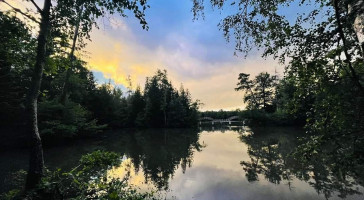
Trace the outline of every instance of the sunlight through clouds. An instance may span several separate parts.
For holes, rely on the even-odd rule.
[[[127,78],[130,74],[134,88],[137,84],[143,87],[147,76],[151,76],[159,69],[166,69],[169,77],[176,86],[182,84],[189,89],[194,99],[199,99],[204,105],[201,110],[235,109],[244,107],[243,94],[234,90],[237,82],[238,74],[242,72],[249,73],[254,76],[263,71],[274,73],[276,67],[282,75],[283,67],[278,65],[276,61],[269,59],[265,60],[261,58],[259,52],[254,51],[246,58],[234,56],[234,42],[227,43],[217,26],[222,13],[207,11],[205,20],[193,21],[193,17],[190,11],[191,2],[183,2],[169,1],[162,4],[155,2],[150,2],[151,6],[146,15],[150,30],[142,30],[137,20],[133,17],[123,18],[115,16],[109,20],[106,29],[94,30],[91,36],[93,41],[88,45],[86,50],[90,52],[89,65],[93,71],[102,73],[103,77],[97,76],[99,80],[111,79],[117,84],[127,86]]]
[[[262,71],[274,72],[276,66],[275,61],[252,58],[245,59],[232,56],[234,55],[232,50],[229,61],[221,61],[209,62],[191,54],[195,53],[188,48],[192,44],[182,40],[175,40],[179,47],[172,50],[160,45],[155,49],[147,48],[129,33],[116,29],[120,32],[118,36],[112,36],[101,30],[93,31],[93,42],[89,45],[87,50],[91,53],[89,64],[94,71],[102,72],[105,79],[112,79],[116,84],[127,85],[127,78],[130,74],[134,86],[139,85],[143,86],[145,82],[145,77],[153,75],[157,69],[166,69],[172,81],[175,85],[183,84],[185,88],[189,89],[193,97],[200,100],[204,103],[203,110],[230,109],[244,108],[242,100],[243,94],[234,90],[237,82],[238,74],[242,72],[249,73],[255,75]]]
[[[134,89],[137,85],[144,86],[145,78],[154,74],[157,69],[166,69],[169,77],[177,88],[181,84],[190,91],[194,99],[198,99],[204,104],[201,110],[214,110],[223,109],[228,110],[240,108],[244,108],[243,93],[234,91],[237,82],[238,74],[242,72],[249,73],[254,76],[263,71],[274,73],[276,67],[282,75],[283,67],[278,65],[276,61],[269,59],[265,60],[261,58],[259,52],[254,51],[246,58],[234,56],[234,43],[227,43],[223,37],[222,32],[218,30],[217,24],[221,18],[221,13],[208,11],[205,20],[194,21],[190,10],[192,6],[191,2],[169,1],[162,4],[155,2],[150,2],[151,8],[147,10],[146,15],[150,30],[142,30],[137,20],[133,17],[123,18],[115,16],[108,20],[108,25],[104,26],[99,30],[94,30],[91,35],[92,41],[85,50],[90,53],[89,66],[93,71],[102,73],[103,77],[98,73],[97,79],[104,80],[110,79],[118,85],[127,86],[127,77],[130,75]]]
[[[83,56],[88,63],[89,67],[95,74],[100,84],[108,80],[124,88],[128,85],[127,76],[131,77],[134,89],[137,85],[144,86],[145,78],[154,74],[157,69],[166,69],[171,80],[177,86],[182,84],[189,89],[194,99],[199,99],[204,105],[201,110],[214,110],[223,109],[228,110],[240,108],[244,108],[243,93],[235,91],[238,74],[242,72],[251,74],[252,77],[263,71],[274,73],[276,67],[282,76],[283,67],[278,65],[273,59],[263,60],[255,50],[246,59],[234,56],[234,42],[227,43],[217,25],[222,16],[228,14],[207,10],[205,20],[192,21],[193,17],[190,10],[192,6],[191,2],[169,1],[162,4],[157,2],[150,2],[151,8],[147,10],[146,15],[149,26],[149,31],[143,30],[138,22],[129,12],[129,18],[122,18],[116,15],[100,19],[100,29],[94,29],[91,35],[92,42],[88,42],[86,48],[87,56]],[[20,7],[16,1],[11,2]]]
[[[193,17],[190,10],[192,6],[191,2],[169,1],[162,4],[155,2],[150,2],[151,8],[147,10],[146,15],[149,26],[149,31],[143,30],[138,22],[129,12],[129,18],[122,18],[118,16],[109,16],[99,21],[100,29],[94,29],[91,35],[92,42],[89,42],[85,49],[87,56],[83,56],[88,63],[90,69],[95,72],[96,78],[100,84],[109,80],[124,89],[128,84],[127,77],[131,76],[133,88],[139,85],[143,88],[146,77],[151,76],[159,69],[166,69],[171,80],[178,88],[181,83],[190,91],[194,99],[199,99],[204,104],[201,110],[216,110],[221,109],[230,110],[244,107],[243,98],[243,92],[235,92],[238,74],[242,72],[251,74],[252,77],[263,71],[274,73],[276,67],[282,77],[283,67],[278,65],[276,61],[269,59],[265,60],[260,57],[260,53],[253,51],[246,59],[234,56],[234,42],[227,43],[217,25],[221,16],[225,14],[211,11],[207,11],[205,20],[192,21]]]

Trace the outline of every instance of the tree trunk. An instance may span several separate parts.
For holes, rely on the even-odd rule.
[[[343,28],[341,23],[339,7],[338,0],[333,0],[333,5],[335,12],[335,17],[337,22],[337,26],[339,34],[340,39],[342,40],[344,53],[346,58],[345,61],[347,64],[351,73],[351,78],[354,83],[359,89],[362,95],[364,95],[364,87],[361,85],[360,80],[351,62],[352,62],[352,58],[348,51],[347,43]]]
[[[364,59],[364,0],[357,0],[349,4],[348,5],[348,11],[349,15],[353,16],[354,20],[353,23],[353,27],[357,37],[361,51],[363,59]]]
[[[40,181],[43,174],[44,164],[42,144],[38,129],[37,108],[37,101],[39,94],[43,70],[46,60],[46,52],[47,38],[49,34],[50,24],[50,14],[51,0],[45,0],[43,10],[41,14],[41,20],[39,34],[37,40],[37,49],[36,62],[34,66],[34,70],[29,91],[27,99],[26,111],[27,121],[27,132],[29,132],[29,137],[31,146],[30,153],[29,167],[26,182],[26,189],[31,189],[35,187]]]
[[[263,85],[262,93],[263,99],[263,110],[266,111],[266,99],[265,86]]]
[[[82,9],[79,13],[78,19],[77,23],[75,27],[75,32],[73,38],[72,46],[71,51],[69,55],[70,65],[68,69],[67,70],[62,92],[60,99],[60,103],[64,105],[65,105],[67,99],[67,95],[69,86],[69,81],[70,77],[72,74],[73,63],[75,59],[74,53],[78,36],[80,23],[82,13]]]

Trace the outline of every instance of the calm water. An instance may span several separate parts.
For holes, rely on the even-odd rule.
[[[122,178],[127,175],[131,176],[129,181],[143,190],[159,190],[161,194],[169,199],[179,199],[183,200],[194,199],[206,200],[221,199],[267,199],[271,200],[292,199],[341,199],[341,197],[348,199],[364,199],[360,194],[364,191],[362,186],[357,184],[363,180],[345,174],[343,179],[338,179],[328,167],[319,162],[310,163],[305,166],[296,162],[288,156],[292,149],[297,146],[297,138],[303,134],[302,130],[291,128],[257,128],[252,130],[246,127],[232,127],[225,129],[213,129],[196,131],[190,130],[152,130],[134,131],[130,130],[116,131],[105,134],[102,138],[79,141],[69,145],[50,148],[45,149],[45,158],[48,168],[58,168],[69,169],[74,166],[82,155],[97,149],[101,149],[118,152],[123,156],[124,164],[109,171],[109,176]],[[1,189],[6,190],[10,173],[26,167],[28,159],[25,151],[21,150],[17,152],[4,152],[0,154],[1,161],[0,165]]]

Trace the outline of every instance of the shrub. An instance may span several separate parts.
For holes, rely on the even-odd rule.
[[[53,200],[68,199],[107,199],[130,200],[153,199],[157,199],[154,192],[146,192],[142,193],[138,192],[136,188],[128,184],[128,177],[120,179],[111,178],[107,176],[107,170],[121,164],[120,155],[112,152],[100,151],[96,151],[82,157],[80,160],[80,164],[69,172],[64,172],[60,169],[53,171],[47,171],[40,184],[35,189],[22,194],[21,193],[21,187],[12,190],[7,193],[0,196],[1,199],[32,199],[36,200],[41,199]]]
[[[56,100],[47,101],[47,100],[39,103],[39,122],[40,132],[45,139],[54,138],[71,138],[80,135],[90,134],[97,133],[102,129],[106,127],[105,125],[97,125],[97,120],[93,119],[90,119],[90,114],[85,108],[78,104],[71,101],[67,102],[66,105],[63,105]]]

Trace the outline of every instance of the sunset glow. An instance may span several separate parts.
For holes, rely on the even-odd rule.
[[[189,89],[193,98],[198,99],[203,103],[201,110],[232,110],[245,107],[242,99],[244,93],[235,91],[238,74],[242,72],[250,74],[254,76],[260,72],[265,71],[274,74],[276,70],[282,77],[284,68],[271,58],[263,59],[260,52],[252,51],[245,59],[243,55],[234,56],[234,42],[227,43],[218,27],[219,20],[230,13],[219,12],[211,9],[206,9],[205,19],[193,20],[192,1],[166,1],[162,3],[158,1],[150,1],[150,7],[145,13],[149,29],[144,31],[132,14],[128,13],[129,17],[125,18],[116,15],[99,20],[100,29],[94,29],[91,35],[91,40],[81,54],[84,60],[88,62],[88,66],[95,74],[96,80],[100,83],[110,82],[123,89],[128,85],[126,77],[130,76],[134,88],[138,85],[144,88],[145,78],[154,74],[157,69],[166,69],[170,78],[175,85],[179,85],[183,83],[184,87]],[[25,8],[27,2],[9,1],[20,8]],[[1,5],[1,10],[7,10],[7,6]]]

